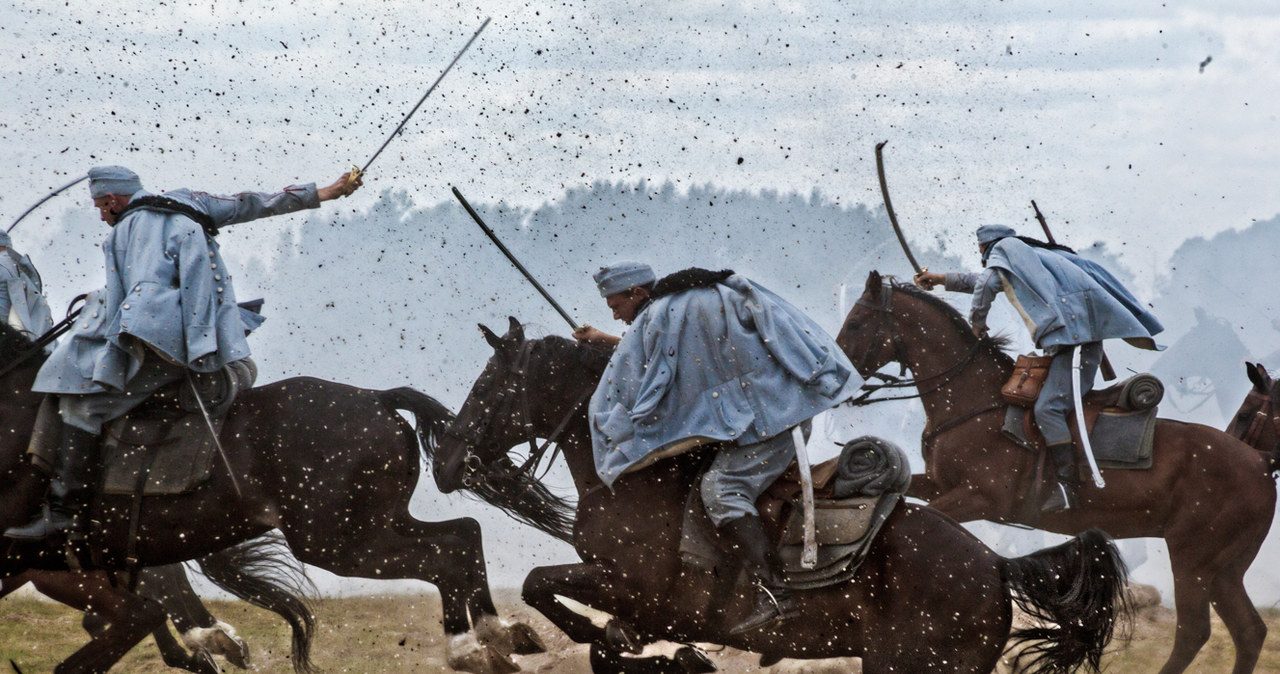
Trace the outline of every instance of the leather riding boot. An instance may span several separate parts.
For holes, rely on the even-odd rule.
[[[773,544],[769,541],[757,516],[744,516],[723,523],[720,529],[729,536],[740,554],[747,572],[754,581],[755,588],[751,613],[740,623],[730,630],[730,634],[736,635],[771,626],[782,620],[797,616],[799,612],[794,595],[783,583],[778,556]]]
[[[100,474],[99,436],[63,423],[61,441],[47,503],[41,514],[32,522],[22,527],[10,528],[3,533],[5,537],[23,540],[42,540],[54,533],[65,533],[71,541],[82,538],[87,527],[88,511]]]
[[[1056,512],[1077,507],[1077,488],[1080,482],[1074,458],[1074,446],[1072,442],[1049,444],[1047,450],[1055,466],[1058,482],[1045,501],[1041,509],[1042,513]]]

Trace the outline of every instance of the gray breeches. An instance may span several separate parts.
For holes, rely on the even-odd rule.
[[[1034,406],[1035,420],[1046,441],[1049,445],[1071,442],[1071,436],[1068,424],[1068,415],[1074,410],[1072,390],[1072,346],[1062,347],[1055,353],[1045,382]],[[1091,390],[1101,361],[1102,349],[1101,341],[1079,345],[1081,352],[1081,396]]]
[[[702,479],[700,487],[702,500],[707,513],[717,527],[730,520],[750,515],[759,515],[754,502],[786,469],[795,456],[795,447],[790,430],[757,443],[743,446],[731,446],[720,450]]]
[[[126,385],[123,391],[112,391],[80,395],[59,394],[59,412],[64,423],[99,435],[104,424],[124,415],[146,400],[151,393],[166,385],[185,378],[185,367],[171,364],[158,357],[148,354],[138,372]]]

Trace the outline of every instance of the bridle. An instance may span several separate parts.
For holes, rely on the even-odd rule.
[[[1263,392],[1252,390],[1246,395],[1246,401],[1257,401],[1259,406],[1248,426],[1241,437],[1242,441],[1252,446],[1259,440],[1268,421],[1272,426],[1273,432],[1277,434],[1277,447],[1272,450],[1280,449],[1280,415],[1270,390]]]
[[[549,448],[555,443],[555,449],[542,475],[549,471],[560,451],[560,447],[556,442],[580,409],[594,392],[594,387],[586,387],[566,412],[541,446],[537,445],[530,407],[528,377],[534,342],[523,341],[513,364],[485,415],[464,432],[455,429],[456,424],[451,424],[445,434],[462,442],[467,449],[464,464],[463,486],[469,488],[479,486],[494,476],[509,480],[524,474],[533,475]],[[529,454],[520,465],[516,466],[505,456],[489,465],[473,449],[481,445],[495,419],[513,405],[520,421],[516,424],[528,438]]]
[[[864,392],[847,404],[858,406],[887,401],[914,399],[935,391],[952,382],[973,360],[983,343],[982,339],[977,339],[965,354],[955,363],[941,372],[924,378],[904,379],[876,374],[870,375],[886,380],[883,384],[864,385]],[[854,306],[860,306],[876,312],[875,330],[867,344],[876,345],[892,316],[894,283],[888,282],[882,286],[881,300],[878,305],[860,298]],[[891,335],[890,340],[893,356],[890,360],[903,364],[904,369],[907,362],[907,354],[901,335],[895,332]],[[871,399],[871,395],[883,389],[911,388],[917,388],[916,394],[884,397]],[[876,350],[873,346],[867,349],[857,366],[860,372],[868,371]],[[939,380],[926,390],[922,385]]]

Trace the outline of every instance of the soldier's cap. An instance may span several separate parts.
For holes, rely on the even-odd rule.
[[[126,195],[130,196],[143,189],[139,176],[130,169],[120,166],[102,166],[90,169],[88,173],[91,198],[96,199],[110,195]]]
[[[656,283],[656,275],[650,266],[643,263],[626,261],[613,264],[602,268],[592,275],[602,297],[606,297],[629,290],[636,287]]]
[[[0,229],[0,247],[11,247],[12,243],[10,235],[4,230]]]
[[[1016,231],[1006,225],[991,224],[980,226],[977,230],[977,238],[980,245],[988,244],[1003,238],[1017,236]]]

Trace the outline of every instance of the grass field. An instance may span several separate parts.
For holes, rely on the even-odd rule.
[[[446,672],[438,597],[432,595],[401,595],[386,597],[322,599],[315,602],[319,625],[313,660],[324,672]],[[25,674],[45,672],[88,640],[79,626],[80,615],[53,603],[28,598],[12,597],[0,602],[0,667],[13,660]],[[288,661],[289,637],[287,627],[277,616],[238,602],[210,601],[214,614],[235,626],[252,647],[253,671],[273,674],[291,672]],[[1155,672],[1167,654],[1174,630],[1173,611],[1164,607],[1143,608],[1133,625],[1129,641],[1115,641],[1104,664],[1107,672]],[[522,605],[515,594],[506,591],[497,597],[505,618],[516,617],[533,625],[548,644],[550,653],[516,658],[518,663],[528,672],[562,672],[573,674],[589,672],[585,647],[573,644],[541,618]],[[722,671],[827,674],[859,671],[855,660],[801,661],[787,660],[769,669],[759,669],[755,655],[729,650],[710,654]],[[1191,672],[1229,672],[1234,652],[1224,627],[1215,619],[1212,638],[1194,664]],[[145,673],[168,671],[149,637],[112,671]],[[1280,611],[1263,611],[1272,632],[1257,672],[1280,672]],[[224,663],[224,671],[235,671]]]

